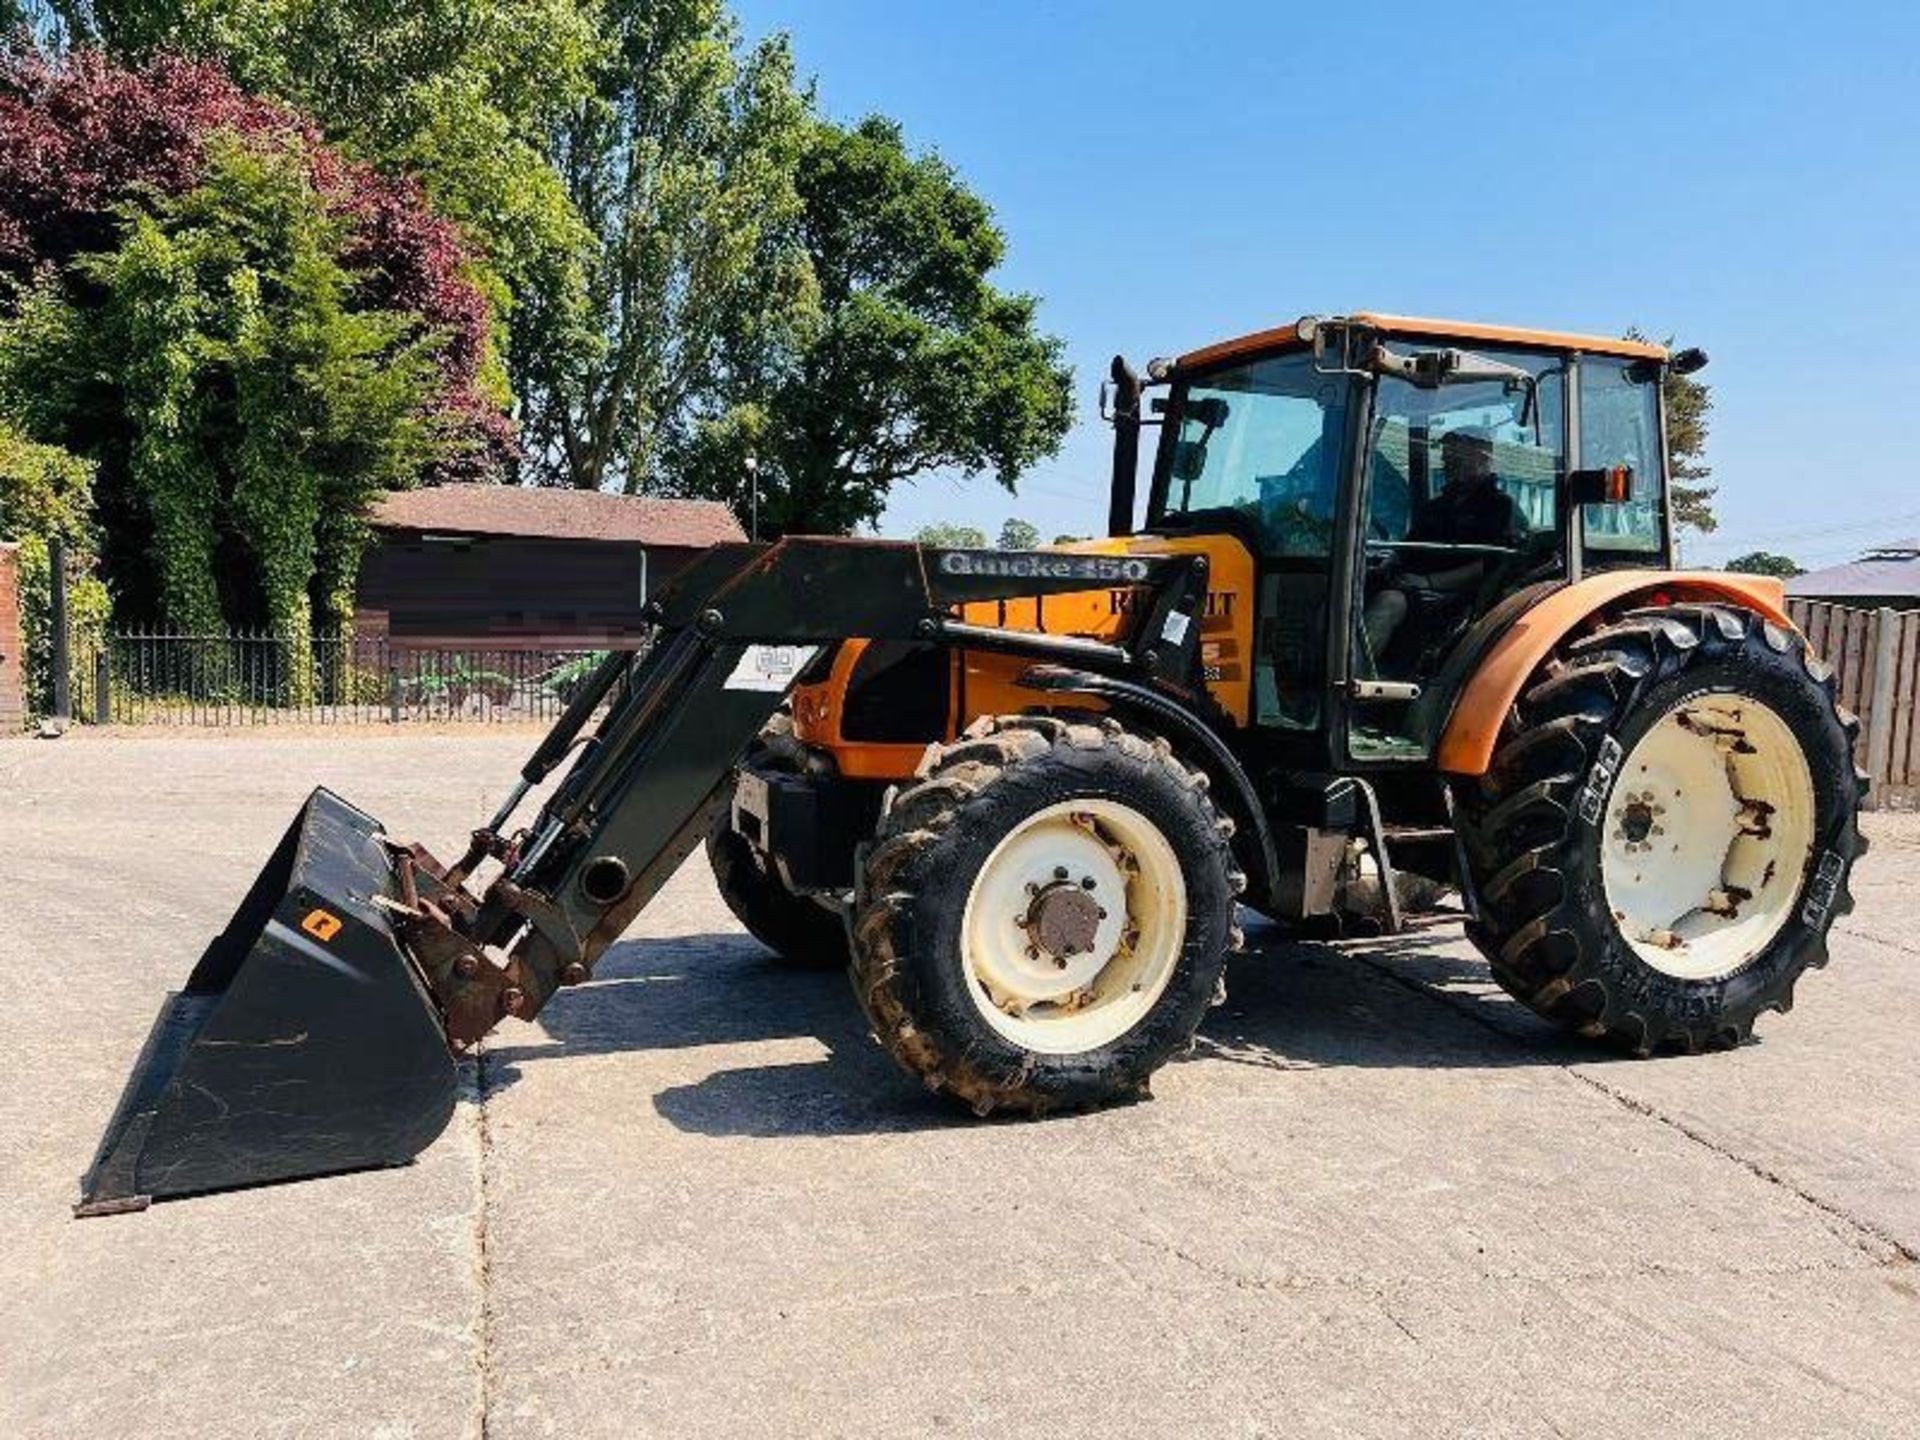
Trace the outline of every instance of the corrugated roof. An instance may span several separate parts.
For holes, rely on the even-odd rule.
[[[371,521],[376,527],[437,532],[628,542],[670,547],[701,548],[747,538],[729,508],[718,501],[668,499],[569,489],[459,484],[389,493],[375,504]]]
[[[1786,582],[1787,594],[1815,598],[1839,596],[1920,596],[1920,538],[1889,542],[1872,548],[1859,560],[1793,577]]]

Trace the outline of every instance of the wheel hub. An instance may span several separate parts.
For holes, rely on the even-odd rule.
[[[1058,879],[1039,890],[1021,921],[1035,947],[1062,969],[1072,957],[1093,951],[1101,921],[1107,918],[1107,912],[1091,892],[1098,886],[1094,877],[1086,876],[1080,880]]]
[[[1628,853],[1650,851],[1652,838],[1664,834],[1664,828],[1656,822],[1665,814],[1665,807],[1655,800],[1653,791],[1649,790],[1636,794],[1630,794],[1626,802],[1617,809],[1615,838],[1623,842]]]
[[[975,880],[962,919],[963,951],[975,1003],[994,1029],[1031,1051],[1059,1054],[1083,1052],[1123,1035],[1159,999],[1180,959],[1185,922],[1185,889],[1178,858],[1164,835],[1139,812],[1114,800],[1090,798],[1051,805],[1014,826],[989,855]]]

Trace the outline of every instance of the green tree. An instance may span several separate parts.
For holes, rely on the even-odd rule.
[[[1011,516],[1003,524],[998,537],[998,547],[1004,549],[1033,549],[1040,545],[1040,530],[1030,522]]]
[[[1762,550],[1747,553],[1727,561],[1724,567],[1726,571],[1789,579],[1806,573],[1803,567],[1787,556]]]
[[[532,463],[549,482],[632,491],[662,489],[661,460],[675,441],[689,436],[727,373],[764,371],[791,349],[791,331],[815,310],[811,276],[793,233],[801,210],[793,178],[806,133],[809,99],[796,88],[791,55],[782,37],[745,50],[722,0],[607,0],[599,14],[605,46],[591,95],[557,129],[553,157],[575,208],[597,241],[587,280],[588,308],[600,325],[592,350],[558,350],[537,358],[523,384],[524,434]],[[736,445],[725,484],[738,492],[747,449]]]
[[[1672,511],[1676,522],[1704,533],[1714,531],[1718,524],[1713,505],[1718,486],[1707,483],[1712,471],[1705,458],[1712,398],[1709,386],[1692,376],[1682,376],[1669,372],[1663,385],[1666,404]]]
[[[918,543],[939,548],[978,549],[987,548],[987,538],[984,532],[976,527],[948,522],[941,522],[921,527],[912,538]]]
[[[63,537],[71,548],[85,553],[93,544],[91,505],[92,468],[84,460],[57,447],[34,443],[13,426],[0,419],[0,540],[15,541],[28,537]]]
[[[107,570],[126,609],[196,633],[264,623],[300,645],[311,630],[345,625],[364,532],[360,517],[375,492],[404,485],[454,443],[433,419],[439,384],[430,334],[409,315],[356,307],[354,278],[339,263],[344,221],[330,212],[295,147],[223,141],[210,145],[206,176],[196,189],[126,212],[122,242],[110,252],[82,257],[72,278],[50,277],[26,296],[0,334],[0,410],[20,417],[37,439],[58,440],[98,465],[103,509],[113,517]]]
[[[1663,396],[1666,412],[1667,444],[1671,510],[1674,523],[1706,534],[1716,530],[1718,522],[1713,505],[1718,486],[1707,483],[1713,470],[1705,459],[1712,402],[1711,387],[1694,376],[1683,376],[1668,370],[1663,381]],[[1624,338],[1644,342],[1648,337],[1636,328],[1629,328]],[[1670,350],[1675,344],[1670,335],[1665,342]]]
[[[70,568],[69,611],[76,655],[89,650],[102,636],[110,606],[107,591],[93,571],[96,541],[91,499],[92,468],[82,459],[57,447],[37,444],[0,420],[0,539],[18,543],[28,704],[42,714],[51,706],[51,637],[48,625],[51,583],[50,542],[57,536],[66,542]]]
[[[1071,377],[1058,340],[1037,331],[1033,296],[1001,292],[988,279],[1003,257],[1005,240],[985,205],[938,156],[910,154],[897,124],[871,117],[850,129],[816,121],[799,167],[800,233],[820,298],[819,317],[800,328],[792,350],[774,344],[734,361],[732,405],[701,424],[680,460],[684,486],[694,493],[736,501],[740,458],[754,452],[762,463],[762,531],[844,532],[879,518],[893,485],[936,470],[991,474],[1011,491],[1027,467],[1055,450],[1071,424]]]
[[[583,268],[592,243],[547,155],[550,134],[591,94],[591,78],[601,50],[592,5],[576,0],[430,0],[398,6],[388,0],[97,0],[68,7],[81,17],[79,32],[118,55],[140,58],[165,49],[219,60],[247,90],[286,100],[318,119],[327,138],[389,170],[416,176],[437,212],[459,223],[480,251],[474,274],[503,323],[507,368],[493,362],[492,391],[504,399],[510,380],[521,386],[555,354],[573,354],[592,344]]]

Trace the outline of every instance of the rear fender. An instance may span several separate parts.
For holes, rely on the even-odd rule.
[[[1587,626],[1596,616],[1640,602],[1717,601],[1749,609],[1782,628],[1795,629],[1785,609],[1784,586],[1778,579],[1716,572],[1630,570],[1599,573],[1556,591],[1518,618],[1491,649],[1461,691],[1441,737],[1436,762],[1441,772],[1474,777],[1487,772],[1507,716],[1531,677],[1568,636]]]

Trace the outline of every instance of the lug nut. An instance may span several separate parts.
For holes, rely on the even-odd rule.
[[[1056,866],[1053,873],[1056,881],[1066,881],[1069,877],[1069,872],[1067,868],[1063,866]]]
[[[577,985],[585,982],[589,977],[589,971],[583,963],[573,962],[566,966],[561,975],[561,983],[568,985]]]
[[[506,1014],[518,1015],[525,1006],[526,998],[524,991],[518,987],[509,986],[502,992],[501,1001],[502,1007]]]
[[[471,978],[479,972],[479,958],[470,954],[462,954],[455,962],[454,968],[456,974],[462,978]]]

